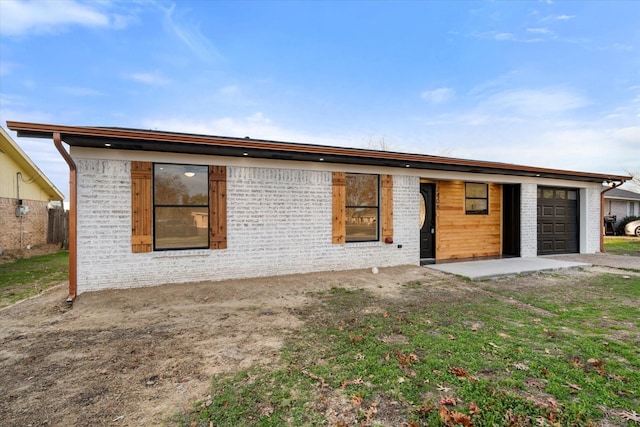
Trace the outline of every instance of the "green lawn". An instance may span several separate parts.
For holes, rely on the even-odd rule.
[[[605,237],[604,244],[605,252],[612,254],[619,255],[623,255],[640,256],[640,238],[634,237]]]
[[[10,263],[0,264],[0,308],[9,305],[17,301],[39,293],[51,285],[68,279],[68,251],[60,251],[51,254],[36,256],[29,258],[19,259]]]
[[[398,425],[415,426],[556,426],[637,425],[640,416],[640,378],[640,277],[624,278],[616,275],[552,274],[468,284],[454,278],[436,288],[428,282],[404,283],[399,297],[380,298],[367,291],[338,288],[312,295],[313,303],[293,312],[307,325],[281,349],[279,363],[214,377],[209,400],[196,403],[191,413],[178,415],[173,421],[185,426],[311,426]]]

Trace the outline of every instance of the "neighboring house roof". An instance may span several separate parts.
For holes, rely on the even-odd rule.
[[[640,201],[640,193],[633,192],[616,188],[606,192],[604,197],[607,199],[623,200],[630,201]]]
[[[7,126],[18,133],[20,137],[53,138],[53,134],[59,134],[62,140],[71,146],[117,149],[185,153],[275,159],[394,167],[524,176],[566,179],[591,182],[614,181],[629,181],[631,176],[612,175],[551,169],[494,162],[460,159],[420,154],[413,154],[362,149],[314,145],[242,138],[235,138],[135,129],[54,125],[18,122],[7,122]]]
[[[0,128],[0,152],[3,152],[21,168],[30,178],[35,183],[46,193],[50,200],[63,200],[64,196],[39,168],[35,164],[11,137],[2,126]]]

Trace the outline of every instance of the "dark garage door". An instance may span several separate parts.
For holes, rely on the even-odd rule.
[[[579,252],[578,237],[578,190],[574,189],[564,188],[538,187],[537,199],[537,233],[538,255],[570,253],[575,253]]]

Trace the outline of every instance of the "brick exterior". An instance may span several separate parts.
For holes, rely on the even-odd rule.
[[[266,276],[319,271],[379,267],[419,263],[418,204],[419,178],[407,176],[394,176],[394,244],[375,243],[332,244],[331,172],[250,167],[227,167],[228,233],[228,249],[169,251],[133,254],[131,250],[130,162],[118,160],[77,159],[78,175],[78,293],[96,289],[148,286],[160,284]]]
[[[390,266],[419,263],[419,196],[420,177],[411,174],[433,175],[432,179],[483,179],[476,175],[466,174],[451,175],[434,171],[412,171],[398,170],[393,176],[393,216],[394,244],[379,242],[332,244],[332,167],[328,165],[309,165],[293,162],[280,165],[253,160],[250,164],[232,159],[227,165],[227,249],[163,251],[131,253],[131,162],[120,158],[98,159],[92,158],[86,154],[75,158],[78,168],[77,208],[78,218],[77,275],[78,293],[94,290],[252,277],[265,277],[274,275]],[[507,182],[521,183],[521,257],[537,256],[537,185],[580,188],[580,251],[585,254],[599,251],[600,215],[600,185],[558,180],[537,180],[528,178],[500,177]],[[153,161],[167,161],[165,155],[154,155]],[[217,158],[212,164],[224,165],[224,158]],[[185,158],[175,160],[186,164],[191,160]],[[346,169],[358,172],[358,166]],[[394,173],[390,168],[381,173]],[[484,177],[488,181],[497,177]]]
[[[537,185],[534,183],[525,183],[521,185],[521,257],[533,257],[537,256]]]
[[[595,253],[600,251],[600,236],[602,232],[602,216],[600,208],[601,197],[601,185],[596,188],[588,188],[581,190],[580,194],[581,200],[580,213],[581,217],[580,222],[580,253]]]
[[[29,212],[22,217],[16,217],[16,199],[12,198],[0,198],[0,248],[7,250],[25,249],[29,247],[45,244],[47,236],[48,217],[47,202],[45,201],[23,200],[23,204],[29,207]],[[22,240],[21,237],[21,229],[22,231]]]

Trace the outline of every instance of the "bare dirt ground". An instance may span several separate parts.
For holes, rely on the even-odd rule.
[[[38,296],[4,309],[0,313],[0,425],[14,426],[41,425],[115,425],[122,426],[161,425],[164,419],[207,396],[211,377],[216,373],[233,371],[253,365],[274,363],[283,340],[301,326],[301,321],[292,315],[290,308],[304,307],[307,292],[338,287],[367,288],[376,293],[391,294],[400,290],[399,284],[438,274],[419,267],[384,268],[375,277],[369,270],[287,276],[275,278],[165,286],[126,290],[113,290],[81,294],[71,309],[64,302],[67,292],[65,282]]]
[[[313,296],[309,293],[333,287],[364,288],[382,297],[399,297],[404,283],[420,281],[433,285],[434,292],[463,293],[484,291],[455,277],[421,267],[409,266],[381,269],[377,276],[366,270],[286,276],[273,278],[161,286],[153,288],[102,291],[82,294],[70,309],[64,302],[67,294],[66,282],[38,296],[0,310],[0,425],[12,426],[43,425],[69,426],[94,425],[135,426],[162,425],[167,418],[179,411],[188,409],[195,401],[205,399],[209,391],[210,379],[216,373],[236,371],[253,365],[277,363],[278,351],[286,337],[295,333],[303,325],[290,308],[303,309]],[[575,274],[597,274],[587,271]]]

